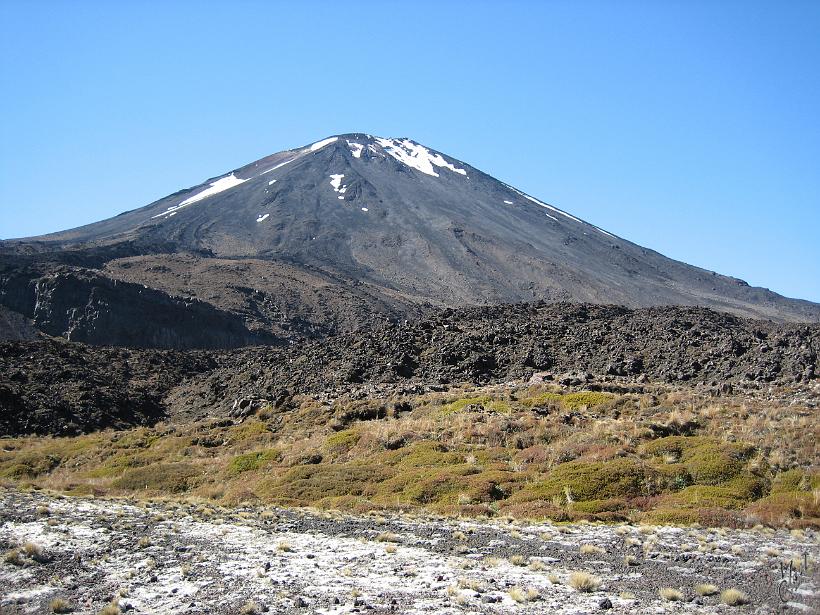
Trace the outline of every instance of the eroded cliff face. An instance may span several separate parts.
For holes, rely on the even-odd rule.
[[[270,334],[250,331],[238,315],[222,311],[205,302],[173,296],[155,289],[115,280],[90,270],[63,267],[50,271],[32,267],[0,275],[0,305],[31,319],[34,327],[47,334],[89,344],[168,349],[222,349],[259,344],[277,344],[277,338]]]

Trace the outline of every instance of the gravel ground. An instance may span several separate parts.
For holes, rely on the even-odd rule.
[[[52,599],[64,598],[77,613],[96,613],[116,598],[123,613],[238,613],[252,601],[262,613],[579,613],[741,613],[820,612],[820,584],[816,564],[820,555],[820,532],[712,530],[669,527],[531,524],[374,516],[357,517],[284,509],[213,509],[203,505],[69,498],[8,490],[0,492],[0,548],[7,554],[0,564],[0,614],[49,613]],[[700,597],[693,588],[697,583],[712,583],[721,589],[738,588],[747,593],[751,603],[737,608],[722,605],[719,596]],[[588,571],[600,579],[600,587],[588,594],[571,588],[567,583],[572,571]],[[808,557],[809,573],[797,575],[781,586],[780,561]],[[663,601],[658,590],[669,587],[682,591],[681,601]],[[27,541],[41,548],[25,553]],[[583,544],[600,548],[583,554]],[[624,560],[625,554],[635,558],[630,566]],[[8,553],[19,548],[17,560]]]

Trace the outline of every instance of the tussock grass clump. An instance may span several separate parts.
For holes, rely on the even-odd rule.
[[[722,603],[731,606],[741,606],[749,603],[750,601],[748,595],[738,589],[733,588],[723,591],[720,595],[720,599]]]
[[[49,604],[51,611],[58,614],[69,613],[74,610],[73,606],[66,600],[62,598],[58,597],[51,600]]]
[[[581,571],[571,572],[568,583],[572,588],[580,592],[590,593],[597,590],[601,583],[600,579],[589,573]]]
[[[281,552],[291,552],[294,550],[291,544],[287,541],[280,541],[277,545],[277,550]]]
[[[263,612],[260,606],[256,603],[252,601],[248,601],[241,607],[239,611],[240,615],[259,615]]]
[[[473,591],[479,592],[479,593],[483,591],[483,587],[480,581],[476,579],[472,579],[464,577],[458,578],[458,587],[461,589],[469,589]]]
[[[712,584],[705,583],[703,584],[699,584],[695,586],[695,592],[700,596],[711,596],[716,594],[720,591],[717,586]]]
[[[18,566],[25,566],[31,562],[44,563],[48,561],[48,558],[40,545],[30,541],[25,543],[22,547],[12,549],[6,552],[3,559],[7,563]]]
[[[144,549],[149,547],[153,544],[148,536],[144,536],[140,538],[138,542],[138,546],[140,549]]]
[[[510,557],[510,563],[516,566],[522,566],[522,567],[527,565],[527,560],[526,556],[520,554],[516,554]]]
[[[596,545],[588,544],[583,544],[580,548],[580,553],[587,555],[598,555],[603,554],[606,552],[603,548]]]
[[[528,588],[525,590],[517,586],[512,588],[508,592],[509,597],[516,602],[521,604],[537,600],[539,597],[538,591],[534,588]]]
[[[9,549],[4,555],[4,562],[16,566],[23,566],[25,563],[19,549]]]
[[[659,589],[659,594],[662,599],[668,601],[682,601],[684,597],[683,593],[677,589],[668,587]]]
[[[381,542],[400,543],[402,539],[397,535],[391,532],[384,532],[379,534],[376,538],[376,542]]]
[[[99,615],[121,615],[121,610],[119,606],[118,602],[115,601],[110,603],[104,607],[100,610]]]

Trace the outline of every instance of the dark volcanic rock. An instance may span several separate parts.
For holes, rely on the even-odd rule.
[[[0,434],[39,432],[65,433],[154,422],[168,416],[215,415],[224,416],[257,406],[286,404],[290,394],[353,391],[375,384],[398,387],[468,382],[485,383],[529,378],[538,371],[533,365],[534,348],[548,358],[555,381],[586,387],[593,374],[611,377],[612,367],[629,372],[626,378],[668,382],[702,382],[714,388],[728,390],[727,383],[806,382],[817,374],[820,325],[784,325],[748,320],[702,308],[652,308],[636,310],[610,306],[541,303],[442,311],[418,322],[388,323],[376,319],[367,330],[281,347],[254,347],[228,351],[192,352],[99,348],[53,340],[0,343]]]
[[[30,318],[37,329],[46,333],[89,344],[176,349],[205,348],[230,348],[255,344],[277,344],[277,339],[269,333],[249,331],[239,315],[219,310],[202,301],[171,296],[163,292],[140,285],[118,281],[86,269],[62,267],[44,275],[37,269],[23,269],[0,277],[0,304]]]
[[[785,325],[749,320],[702,308],[648,308],[635,310],[614,306],[538,303],[442,311],[416,323],[376,323],[366,330],[275,350],[250,348],[223,355],[219,368],[192,380],[174,403],[199,403],[215,409],[224,406],[224,398],[256,397],[270,399],[272,392],[284,386],[295,392],[350,389],[365,383],[486,383],[530,377],[537,370],[533,365],[533,349],[548,357],[551,369],[569,384],[582,385],[594,375],[608,375],[613,365],[620,365],[628,378],[644,378],[664,382],[703,382],[715,387],[727,381],[802,382],[817,371],[820,343],[820,325]]]
[[[17,312],[8,309],[0,305],[0,341],[15,340],[19,341],[28,340],[33,340],[37,338],[37,331],[29,319]]]
[[[0,342],[0,435],[30,433],[69,435],[108,427],[121,428],[137,425],[154,424],[168,415],[162,399],[171,388],[190,376],[215,368],[216,362],[205,353],[99,348],[57,340],[46,339],[38,342]]]

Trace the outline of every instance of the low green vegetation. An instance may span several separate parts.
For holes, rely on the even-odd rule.
[[[785,420],[793,409],[750,405],[661,391],[638,394],[618,394],[602,391],[564,391],[553,385],[469,389],[396,398],[325,402],[307,396],[298,398],[286,414],[266,412],[237,424],[222,420],[105,432],[70,438],[30,437],[4,440],[0,456],[0,478],[7,486],[46,488],[70,494],[188,498],[229,505],[244,503],[308,506],[355,511],[422,508],[444,514],[550,518],[560,521],[579,519],[715,525],[771,524],[797,527],[820,524],[820,474],[816,457],[816,420],[802,424]],[[750,429],[750,416],[758,416],[756,429]]]

